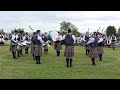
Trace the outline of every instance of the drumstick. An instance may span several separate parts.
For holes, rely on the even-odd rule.
[[[32,31],[34,32],[34,30],[29,26]]]

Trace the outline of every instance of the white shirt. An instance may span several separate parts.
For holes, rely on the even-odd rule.
[[[62,36],[60,35],[59,34],[59,39],[60,41],[63,40]]]
[[[76,43],[76,39],[74,35],[72,35],[72,39],[74,40],[74,43]],[[62,37],[64,38],[61,40],[64,40],[66,35]]]
[[[18,36],[18,35],[13,34],[12,37],[12,39],[10,39],[14,42],[17,42]],[[13,39],[17,38],[16,39],[16,40]]]
[[[99,38],[98,43],[102,42],[103,40],[103,38]]]
[[[36,35],[39,36],[37,38],[41,43],[42,45],[44,42],[41,37],[40,35]]]
[[[92,37],[87,43],[87,44],[94,43],[95,39],[95,38]]]

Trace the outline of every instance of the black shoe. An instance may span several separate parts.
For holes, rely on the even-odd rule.
[[[96,66],[97,65],[93,63],[92,65]]]
[[[66,67],[69,67],[67,64]]]

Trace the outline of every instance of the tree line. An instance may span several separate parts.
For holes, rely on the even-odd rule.
[[[62,21],[60,24],[60,30],[59,30],[61,34],[62,35],[66,34],[69,27],[71,29],[73,34],[77,37],[78,37],[82,34],[78,31],[78,28],[72,23],[68,21]],[[110,25],[106,28],[105,33],[108,37],[109,36],[111,35],[120,36],[120,26],[118,30],[114,27],[116,26],[112,26]],[[20,28],[16,29],[16,28],[12,30],[11,31],[12,34],[14,31],[18,31],[23,33],[24,34],[25,34],[25,30],[22,28]],[[0,33],[4,33],[4,29],[0,29]]]

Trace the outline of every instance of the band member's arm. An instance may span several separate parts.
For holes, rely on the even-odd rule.
[[[63,39],[61,35],[59,37],[61,42]]]
[[[65,34],[62,39],[63,41],[65,38]]]
[[[96,40],[93,38],[92,38],[86,43],[88,44],[92,43]]]
[[[38,36],[37,38],[41,43],[42,45],[44,42],[41,37]]]
[[[103,38],[100,38],[98,41],[98,43],[102,42],[103,40]]]
[[[74,45],[76,43],[76,39],[74,35],[72,35],[73,41],[74,39]]]
[[[15,35],[12,35],[12,39],[11,39],[14,43],[18,42],[13,39],[15,39]]]
[[[87,41],[85,39],[85,36],[83,36],[83,41]]]

